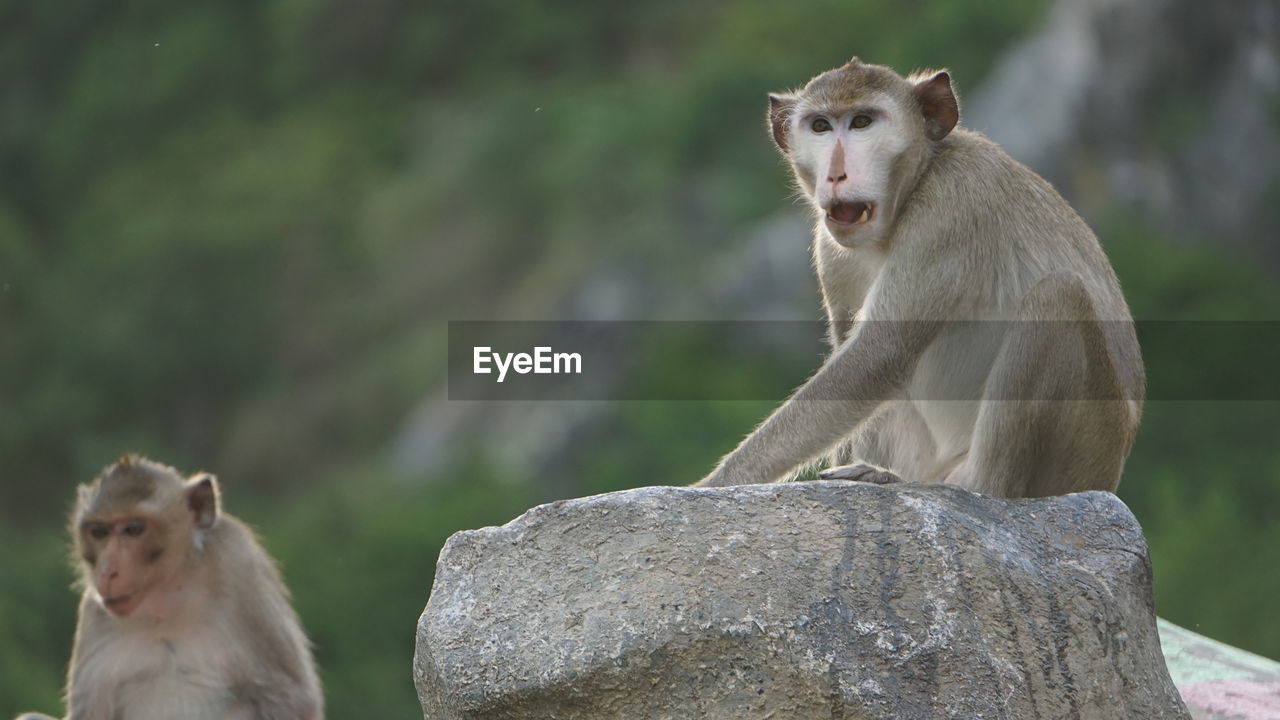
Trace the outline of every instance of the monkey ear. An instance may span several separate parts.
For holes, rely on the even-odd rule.
[[[184,494],[186,498],[188,507],[193,516],[195,525],[200,528],[207,528],[212,526],[218,517],[220,509],[219,488],[216,478],[208,473],[199,473],[186,482],[184,489]]]
[[[940,71],[928,79],[915,84],[915,94],[922,107],[926,136],[933,141],[939,141],[948,135],[958,122],[959,116],[958,101],[951,87],[949,72]]]
[[[770,93],[769,98],[768,122],[773,139],[780,150],[785,154],[789,152],[788,137],[789,122],[798,99],[795,95],[787,94],[783,95]]]

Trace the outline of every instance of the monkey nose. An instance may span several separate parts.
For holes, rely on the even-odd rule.
[[[829,175],[827,178],[828,182],[830,182],[834,184],[842,181],[847,180],[847,174],[842,173],[837,177],[833,177]]]
[[[119,574],[117,569],[113,567],[103,567],[96,572],[97,578],[97,584],[101,587],[106,587],[109,583],[117,578]]]

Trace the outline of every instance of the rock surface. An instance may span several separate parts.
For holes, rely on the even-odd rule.
[[[857,718],[861,720],[932,718],[1188,718],[1161,656],[1152,604],[1149,561],[1141,530],[1122,502],[1106,492],[1037,500],[1002,501],[943,486],[880,487],[832,481],[716,489],[646,488],[542,505],[504,526],[455,534],[441,552],[433,593],[419,624],[414,676],[426,717],[435,720],[471,718]]]
[[[1280,5],[1273,0],[1238,0],[1210,4],[1198,0],[1055,0],[1040,27],[1006,53],[980,87],[964,96],[962,123],[987,134],[1055,184],[1088,219],[1105,214],[1117,200],[1172,236],[1246,247],[1275,271],[1280,270],[1280,251],[1273,239],[1280,233],[1280,216],[1268,209],[1275,206],[1280,175],[1280,117],[1273,111],[1280,99]]]

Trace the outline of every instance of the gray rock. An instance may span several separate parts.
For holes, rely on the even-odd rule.
[[[878,486],[821,481],[718,489],[645,488],[538,506],[505,526],[457,533],[441,551],[434,588],[418,626],[415,679],[426,718],[437,720],[472,718],[680,718],[857,718],[861,720],[932,718],[1188,718],[1161,655],[1152,600],[1150,563],[1141,530],[1123,503],[1109,493],[1094,492],[1047,499],[1006,501],[943,486]]]
[[[1113,210],[1118,200],[1173,236],[1246,246],[1280,271],[1280,250],[1274,240],[1280,229],[1280,215],[1274,212],[1280,175],[1280,123],[1274,110],[1280,99],[1280,5],[1273,0],[1240,0],[1209,4],[1198,0],[1055,0],[1040,27],[1003,55],[983,84],[963,99],[963,123],[989,135],[1013,155],[1052,181],[1086,217],[1099,217]]]

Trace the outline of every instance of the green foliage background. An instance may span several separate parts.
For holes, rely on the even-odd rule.
[[[416,617],[427,600],[438,548],[452,531],[507,521],[537,501],[649,484],[692,482],[769,409],[769,403],[621,403],[603,437],[561,478],[517,477],[495,470],[480,451],[431,476],[401,478],[385,462],[388,441],[414,405],[442,381],[444,320],[537,314],[601,257],[694,293],[699,276],[748,224],[789,207],[787,179],[762,131],[763,93],[795,84],[855,53],[900,68],[946,64],[965,87],[974,87],[1001,50],[1042,18],[1041,3],[857,2],[411,2],[407,0],[0,2],[0,485],[0,717],[25,709],[56,711],[75,616],[62,522],[74,486],[129,449],[221,475],[229,509],[257,526],[282,564],[318,653],[331,717],[417,716],[410,666]],[[1280,592],[1280,540],[1276,403],[1151,403],[1121,491],[1149,532],[1161,615],[1242,647],[1280,657],[1280,631],[1269,604]],[[1176,244],[1118,210],[1098,223],[1138,317],[1232,319],[1280,317],[1275,280],[1210,244]],[[724,381],[748,389],[810,368],[732,368]],[[663,358],[672,373],[697,360],[695,349]]]

